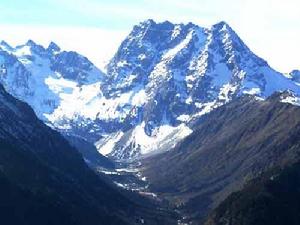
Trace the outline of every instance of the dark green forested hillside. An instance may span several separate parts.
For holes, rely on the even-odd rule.
[[[242,190],[231,195],[211,214],[205,225],[300,225],[300,163],[296,163],[296,164],[285,169],[281,170],[273,170],[254,180]]]
[[[239,190],[249,181],[275,166],[284,167],[294,162],[299,158],[300,134],[300,108],[291,104],[281,103],[281,98],[290,93],[277,93],[264,101],[258,100],[251,96],[245,96],[237,99],[213,111],[194,123],[195,131],[172,150],[165,153],[143,159],[144,175],[149,178],[151,189],[173,202],[175,206],[196,224],[201,224],[209,212],[216,207],[231,193]]]

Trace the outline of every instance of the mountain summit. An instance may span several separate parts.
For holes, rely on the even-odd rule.
[[[135,109],[139,114],[140,121],[138,126],[125,133],[124,138],[117,137],[120,141],[111,152],[112,156],[128,158],[133,155],[150,151],[166,149],[191,132],[188,127],[190,122],[237,97],[244,94],[253,94],[262,98],[266,98],[276,91],[291,90],[299,94],[299,87],[280,73],[272,69],[267,62],[254,54],[244,43],[227,23],[223,22],[218,23],[209,28],[203,28],[191,23],[187,24],[173,24],[167,21],[162,23],[156,23],[152,20],[147,20],[134,27],[132,31],[123,42],[114,57],[108,65],[107,70],[108,81],[105,89],[107,96],[115,97],[116,95],[137,93],[133,96],[144,96],[140,105],[130,105],[128,111]],[[134,147],[135,151],[129,150]],[[159,137],[163,137],[163,142]],[[169,143],[165,142],[169,139]]]

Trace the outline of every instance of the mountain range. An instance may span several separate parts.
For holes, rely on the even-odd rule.
[[[282,74],[271,68],[266,61],[255,55],[245,44],[228,24],[221,22],[209,28],[204,28],[194,24],[173,24],[169,22],[156,23],[152,20],[147,20],[135,26],[108,64],[105,73],[92,64],[87,58],[76,53],[63,51],[54,43],[45,48],[31,41],[13,48],[3,41],[0,45],[0,58],[1,72],[0,81],[8,92],[15,97],[28,103],[34,110],[38,117],[47,124],[65,135],[78,137],[95,145],[100,152],[115,159],[132,159],[146,154],[168,150],[185,137],[192,133],[191,123],[203,115],[241,95],[251,94],[264,99],[276,91],[292,90],[295,94],[300,94],[298,70],[287,74]]]

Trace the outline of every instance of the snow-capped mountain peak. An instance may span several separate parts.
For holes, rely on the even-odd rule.
[[[11,51],[12,49],[12,47],[6,42],[2,40],[0,43],[0,48],[7,51]]]
[[[76,92],[85,85],[101,81],[105,75],[86,58],[74,52],[60,52],[57,44],[51,43],[47,49],[31,40],[29,40],[26,44],[20,45],[15,48],[9,48],[2,42],[2,52],[0,52],[0,61],[2,74],[0,80],[6,90],[16,97],[30,104],[40,118],[48,122],[46,115],[53,113],[55,109],[62,104],[63,96]]]
[[[62,50],[61,49],[56,43],[52,42],[50,42],[50,44],[48,46],[47,51],[53,53],[58,53]]]
[[[299,87],[284,76],[271,68],[266,61],[255,55],[245,44],[228,24],[224,22],[217,23],[210,28],[203,28],[191,23],[187,24],[173,24],[169,22],[156,23],[152,20],[147,20],[134,27],[132,31],[122,44],[112,60],[108,65],[108,73],[111,83],[107,89],[113,94],[125,93],[129,90],[143,91],[147,96],[143,102],[141,118],[143,122],[144,132],[151,137],[159,127],[169,124],[172,128],[183,124],[187,124],[191,121],[238,96],[244,94],[254,94],[262,98],[266,98],[274,92],[289,89],[299,94]],[[117,147],[111,154],[121,156],[123,151]],[[124,147],[124,155],[128,155],[128,148]],[[121,146],[129,146],[124,143],[121,137]]]
[[[223,22],[218,23],[209,28],[201,27],[192,23],[184,24],[173,24],[168,21],[158,23],[152,20],[147,20],[135,26],[123,42],[114,56],[107,65],[107,74],[104,74],[85,57],[75,52],[67,52],[62,50],[54,43],[50,43],[47,49],[30,41],[26,44],[12,49],[1,47],[0,58],[3,74],[0,79],[8,91],[31,105],[39,117],[55,128],[63,132],[82,137],[91,142],[96,143],[99,151],[119,159],[125,159],[132,158],[155,151],[169,149],[183,138],[192,132],[190,125],[201,116],[243,94],[251,94],[263,99],[278,91],[290,90],[299,96],[300,88],[294,80],[272,69],[267,62],[254,54],[227,23]]]
[[[36,44],[33,40],[29,39],[25,44],[27,46],[34,47],[38,45],[39,44]]]

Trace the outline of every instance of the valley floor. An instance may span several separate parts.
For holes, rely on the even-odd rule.
[[[149,182],[146,177],[142,175],[141,168],[141,162],[129,162],[123,161],[116,163],[116,169],[97,168],[97,172],[101,174],[105,174],[107,176],[119,187],[126,190],[135,192],[157,203],[163,208],[170,209],[174,211],[179,215],[181,219],[179,220],[177,225],[186,225],[190,224],[188,215],[185,215],[179,210],[171,199],[166,199],[165,197],[161,196],[154,192],[149,188]]]

